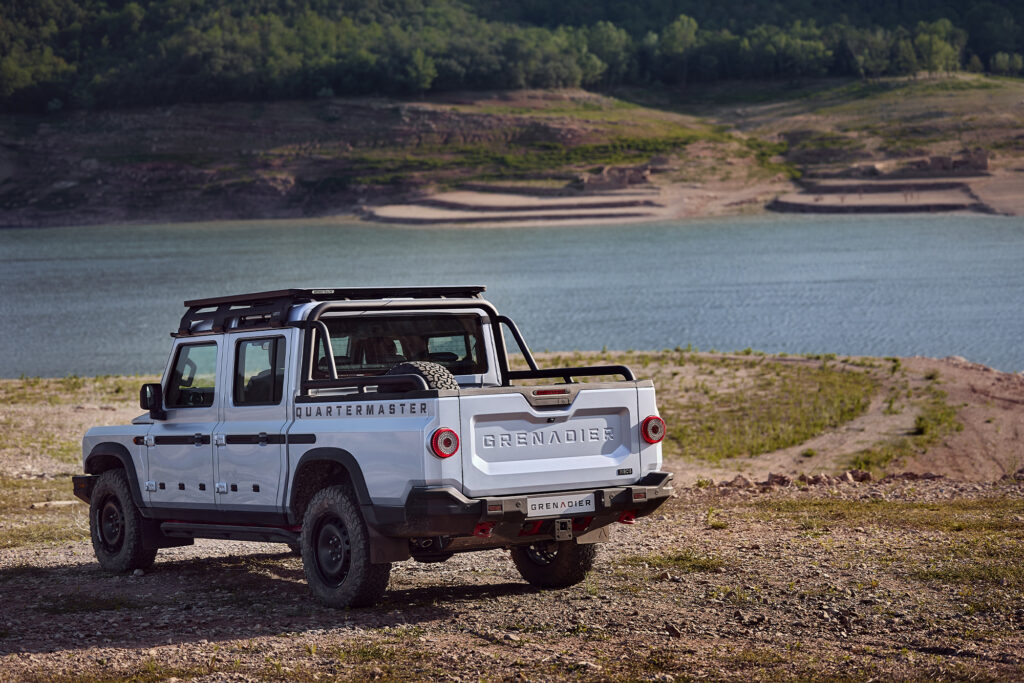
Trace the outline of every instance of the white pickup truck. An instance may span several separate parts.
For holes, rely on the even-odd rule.
[[[610,525],[651,513],[671,495],[670,474],[660,471],[665,424],[658,415],[652,382],[637,381],[626,366],[539,369],[516,326],[482,298],[483,286],[293,289],[188,301],[161,382],[142,386],[139,404],[148,412],[125,426],[92,428],[83,438],[83,476],[74,477],[74,493],[90,504],[91,539],[100,565],[120,573],[152,565],[158,549],[192,543],[195,537],[286,543],[301,554],[310,590],[327,605],[343,607],[373,605],[385,592],[393,561],[441,562],[461,552],[507,547],[521,576],[538,587],[564,587],[581,581],[594,563],[595,544],[609,539]],[[510,370],[505,343],[506,330],[523,353],[530,370]]]

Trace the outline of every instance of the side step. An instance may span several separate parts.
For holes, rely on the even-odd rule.
[[[242,525],[209,524],[181,522],[165,522],[160,524],[160,529],[163,534],[169,537],[180,538],[205,538],[280,543],[298,544],[300,540],[299,533],[284,528]]]

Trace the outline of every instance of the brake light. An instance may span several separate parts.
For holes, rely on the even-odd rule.
[[[452,429],[446,428],[440,428],[434,432],[431,441],[431,447],[434,454],[440,458],[447,458],[453,455],[458,451],[459,445],[459,440],[458,436]]]
[[[645,441],[652,444],[658,443],[665,437],[666,427],[664,422],[659,416],[649,416],[643,422],[641,426],[641,433]]]

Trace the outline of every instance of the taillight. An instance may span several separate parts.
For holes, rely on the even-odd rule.
[[[440,428],[434,432],[431,441],[431,448],[436,456],[442,458],[447,458],[455,454],[459,447],[459,440],[458,436],[452,429],[446,428]]]
[[[642,422],[641,429],[641,433],[645,441],[652,444],[658,443],[665,437],[666,427],[664,422],[659,416],[649,416]]]

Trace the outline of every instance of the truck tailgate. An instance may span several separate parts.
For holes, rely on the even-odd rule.
[[[525,388],[520,392],[506,390],[476,395],[462,395],[460,402],[464,493],[470,497],[581,489],[635,482],[640,471],[637,388],[628,384],[623,387],[595,389],[572,389],[568,405],[531,405],[531,397],[537,392],[558,391],[567,385]]]

